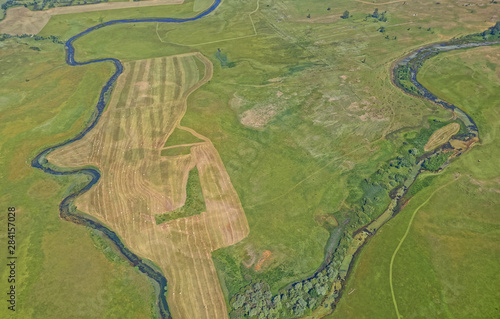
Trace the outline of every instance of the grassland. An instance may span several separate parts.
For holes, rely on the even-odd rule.
[[[80,13],[76,13],[57,15],[51,18],[50,22],[40,31],[39,35],[48,34],[57,35],[65,39],[69,39],[72,36],[87,29],[88,28],[103,22],[114,20],[141,17],[159,17],[182,18],[192,17],[194,15],[193,10],[193,0],[188,0],[179,5],[173,5],[133,8],[128,8],[115,10],[99,11]],[[111,36],[104,41],[100,41],[101,45],[108,41],[114,39]],[[137,40],[130,39],[127,43],[132,44],[133,42],[138,43]],[[141,51],[139,47],[135,46],[135,50]],[[131,26],[134,27],[139,25],[132,24]],[[110,29],[108,27],[102,30]]]
[[[483,21],[495,6],[486,3],[473,14],[465,15],[460,26],[453,21],[468,10],[450,1],[437,5],[433,2],[393,3],[380,8],[388,11],[389,23],[383,23],[364,19],[374,8],[361,3],[336,2],[329,12],[323,1],[262,3],[256,13],[257,2],[226,1],[217,11],[202,20],[178,25],[156,23],[114,26],[99,30],[76,41],[77,60],[114,56],[126,61],[199,51],[214,64],[214,75],[211,82],[190,95],[188,110],[181,123],[209,138],[218,150],[244,207],[252,231],[247,239],[234,246],[215,252],[214,259],[224,291],[228,299],[253,280],[266,280],[274,292],[294,281],[310,276],[323,261],[325,244],[330,233],[315,221],[318,215],[332,214],[342,226],[342,232],[359,228],[358,218],[352,216],[355,202],[363,198],[363,192],[358,188],[362,180],[377,171],[381,163],[390,160],[403,141],[402,135],[428,126],[427,117],[449,120],[449,114],[424,101],[406,96],[392,86],[388,71],[392,62],[412,48],[451,37],[481,31],[493,23]],[[272,262],[258,273],[242,264],[250,250],[259,256],[267,250],[272,252]],[[71,33],[62,19],[48,24],[41,34],[56,34],[64,38]],[[225,69],[216,56],[219,48],[235,66]],[[335,18],[348,8],[354,17],[345,21]],[[434,20],[430,8],[441,13],[442,19]],[[386,34],[376,31],[381,26],[386,26]],[[306,18],[308,8],[312,19]],[[214,118],[206,125],[207,118]]]
[[[202,238],[189,235],[199,224],[189,224],[194,218],[173,220],[163,224],[180,230],[166,239],[155,236],[152,245],[166,244],[159,253],[173,252],[173,259],[163,260],[151,250],[143,254],[162,266],[165,274],[174,284],[169,287],[169,301],[180,315],[189,306],[202,315],[210,299],[200,297],[193,303],[183,290],[194,291],[201,278],[182,279],[179,269],[194,269],[194,259],[205,272],[208,287],[221,287],[201,294],[215,296],[217,305],[206,316],[222,314],[225,297],[229,310],[231,298],[254,282],[266,282],[272,294],[312,275],[325,260],[326,245],[339,245],[334,236],[345,237],[384,210],[390,198],[386,189],[372,185],[371,177],[381,169],[396,182],[401,176],[395,157],[408,155],[408,139],[421,152],[434,131],[452,121],[450,114],[422,100],[407,96],[392,86],[389,71],[392,63],[412,49],[456,36],[479,32],[491,26],[499,5],[479,0],[472,9],[457,1],[413,1],[378,4],[379,11],[387,11],[388,23],[366,17],[374,11],[374,4],[349,1],[249,1],[225,0],[220,8],[203,20],[180,24],[151,23],[116,25],[100,29],[75,41],[76,61],[115,56],[127,64],[102,125],[87,137],[95,142],[74,143],[69,151],[54,154],[51,160],[61,165],[83,165],[91,163],[99,167],[107,177],[89,193],[77,202],[79,209],[92,214],[122,233],[135,233],[135,241],[125,243],[143,253],[138,242],[145,243],[132,225],[143,217],[135,212],[149,210],[141,203],[127,217],[114,207],[112,216],[104,216],[103,210],[91,209],[98,201],[95,194],[114,197],[113,202],[126,202],[123,197],[136,195],[124,180],[136,186],[144,179],[139,173],[153,169],[145,178],[155,182],[145,185],[142,200],[152,195],[148,188],[156,188],[158,205],[149,209],[159,214],[179,208],[183,203],[188,171],[194,167],[190,157],[217,164],[214,172],[226,172],[237,195],[248,219],[250,234],[243,239],[244,231],[233,238],[219,241],[214,246],[201,248]],[[150,83],[167,83],[159,77],[165,73],[178,80],[173,60],[180,59],[192,81],[205,77],[193,52],[198,52],[213,64],[213,78],[187,97],[188,108],[181,123],[212,143],[194,147],[162,149],[176,125],[169,121],[173,105],[166,105],[164,110],[150,109],[161,97],[161,90]],[[65,39],[95,24],[119,18],[168,16],[173,17],[192,17],[198,1],[187,1],[181,6],[130,9],[62,15],[52,18],[39,35],[55,35]],[[171,242],[183,245],[192,255],[179,255]],[[434,178],[418,195],[424,196],[437,183]],[[144,144],[147,133],[156,136],[154,145]],[[162,130],[138,131],[156,127],[154,123],[166,123]],[[338,17],[347,9],[353,17],[344,20]],[[239,241],[236,245],[211,251],[215,248]],[[164,165],[153,170],[158,157]],[[150,164],[149,168],[136,166],[140,161]],[[145,78],[148,63],[152,80]],[[154,217],[148,212],[149,221],[153,230]],[[175,92],[177,86],[167,86],[168,92]],[[124,188],[107,195],[117,185]],[[189,54],[176,59],[164,56]],[[328,224],[321,222],[324,218],[336,221]],[[109,166],[118,157],[119,166]],[[218,229],[219,223],[214,222],[213,229]],[[254,267],[263,259],[260,269]]]
[[[391,258],[394,254],[393,272],[394,298],[401,316],[456,318],[495,318],[500,314],[496,302],[498,296],[496,275],[500,253],[496,244],[500,238],[498,233],[499,175],[494,160],[500,155],[498,144],[498,112],[495,101],[499,100],[500,77],[495,66],[500,62],[500,51],[498,46],[443,54],[426,62],[418,79],[436,95],[467,110],[478,124],[481,140],[480,144],[458,159],[440,176],[427,175],[424,179],[432,179],[427,188],[413,198],[403,211],[377,234],[362,253],[349,282],[347,291],[332,318],[395,318],[396,314],[389,284],[389,270]],[[414,212],[416,213],[408,234],[399,251],[394,255],[398,241],[403,235]],[[430,194],[460,175],[458,180],[446,186],[429,199]]]
[[[100,88],[104,84],[112,69],[106,64],[83,67],[69,67],[64,63],[64,48],[49,41],[35,41],[31,39],[11,39],[0,42],[0,68],[3,74],[0,80],[0,130],[2,138],[0,142],[1,191],[0,202],[3,207],[15,206],[18,213],[16,221],[16,253],[17,257],[16,280],[17,305],[16,314],[18,318],[93,317],[124,317],[149,318],[153,316],[155,299],[153,287],[147,279],[106,246],[103,246],[98,234],[89,235],[89,230],[62,220],[58,217],[58,204],[69,189],[82,182],[80,177],[54,177],[33,169],[29,165],[32,158],[45,147],[69,138],[81,130],[91,113]],[[0,269],[1,288],[5,289],[8,275],[6,266]],[[0,318],[11,318],[11,312],[5,306],[0,308]],[[0,231],[0,242],[7,243],[6,231]],[[0,218],[2,225],[7,225],[7,214],[2,214]],[[5,261],[7,249],[1,249],[0,256]],[[41,51],[35,51],[29,47],[38,47]]]

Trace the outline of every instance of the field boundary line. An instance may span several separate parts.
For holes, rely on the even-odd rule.
[[[260,0],[257,0],[257,5],[256,9],[251,12],[248,13],[249,18],[252,25],[253,31],[254,29],[254,34],[236,37],[225,39],[217,40],[206,42],[194,44],[184,44],[171,42],[163,41],[160,36],[158,32],[158,24],[160,23],[157,23],[156,29],[156,33],[160,41],[164,43],[168,43],[186,46],[191,47],[202,45],[212,44],[217,43],[242,39],[247,38],[254,37],[258,35],[255,25],[255,24],[252,18],[252,14],[256,13],[259,10],[260,6]]]
[[[398,0],[386,2],[376,3],[378,2],[369,2],[360,0],[356,0],[356,1],[364,4],[375,5],[385,5],[397,3],[401,2],[405,2],[408,0]]]
[[[185,147],[198,145],[206,143],[206,141],[202,141],[204,142],[189,143],[185,144],[181,144],[165,147],[160,150],[166,150],[170,149],[177,148]]]
[[[457,181],[459,176],[451,181],[441,186],[429,195],[427,199],[419,206],[414,211],[410,220],[405,233],[401,239],[393,254],[391,258],[389,272],[389,280],[391,291],[392,298],[396,314],[398,319],[403,318],[399,312],[394,292],[392,274],[393,270],[393,266],[395,258],[400,248],[408,235],[414,219],[418,211],[430,201],[437,192],[451,184]]]

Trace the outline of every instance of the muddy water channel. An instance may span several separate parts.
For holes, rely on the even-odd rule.
[[[352,268],[353,262],[368,239],[376,233],[379,229],[399,212],[404,204],[406,193],[423,170],[422,165],[425,159],[441,154],[445,150],[454,152],[450,159],[439,169],[444,169],[449,163],[451,159],[461,155],[471,147],[479,138],[479,131],[475,122],[468,114],[458,107],[440,99],[418,82],[417,75],[420,68],[426,60],[442,52],[500,44],[500,40],[493,42],[480,42],[457,44],[449,44],[443,43],[427,46],[412,52],[395,63],[391,71],[394,85],[408,94],[423,98],[441,106],[453,113],[467,128],[467,134],[460,137],[460,148],[453,148],[450,144],[446,144],[437,149],[421,157],[417,163],[413,166],[402,187],[398,189],[396,195],[382,214],[370,223],[359,230],[355,233],[340,267],[338,274],[330,290],[320,305],[308,318],[321,318],[331,313],[344,292],[346,280]],[[402,85],[398,78],[401,74],[405,74],[406,85]],[[411,89],[408,84],[413,85]]]

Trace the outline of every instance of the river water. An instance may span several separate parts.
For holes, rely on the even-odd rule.
[[[87,133],[95,127],[99,120],[111,95],[115,82],[123,71],[123,65],[118,59],[112,58],[101,59],[79,62],[75,60],[75,49],[72,43],[81,37],[101,28],[112,25],[121,24],[148,22],[171,23],[181,23],[198,20],[206,16],[215,10],[220,4],[222,0],[215,0],[213,4],[207,9],[199,14],[191,18],[182,19],[164,18],[149,18],[114,20],[102,23],[94,26],[72,37],[65,43],[66,55],[66,63],[73,66],[104,62],[109,62],[113,63],[115,67],[115,71],[103,87],[100,93],[94,114],[86,127],[72,139],[48,148],[44,150],[33,159],[31,163],[32,167],[38,168],[47,173],[55,175],[84,175],[89,178],[89,182],[82,188],[72,193],[62,200],[59,207],[61,217],[71,222],[89,227],[100,231],[115,244],[120,251],[132,265],[137,267],[159,286],[158,296],[158,303],[159,313],[162,318],[171,318],[165,294],[167,287],[167,281],[164,275],[158,270],[153,268],[128,249],[114,232],[96,220],[90,218],[77,213],[73,208],[73,203],[76,198],[90,189],[100,179],[101,175],[97,169],[91,168],[68,170],[59,169],[49,165],[45,157],[51,152],[83,138]]]

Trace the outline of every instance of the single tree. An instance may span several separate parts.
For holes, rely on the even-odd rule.
[[[349,11],[346,10],[341,16],[342,19],[348,19],[350,15]]]

